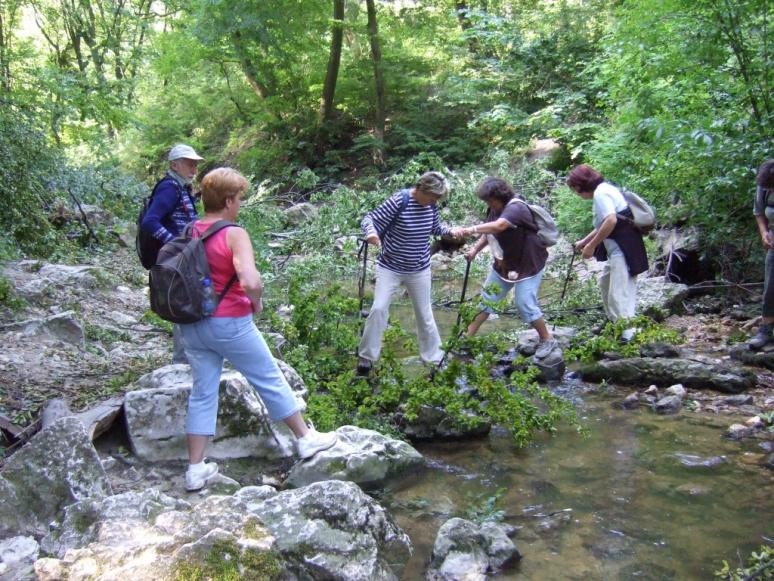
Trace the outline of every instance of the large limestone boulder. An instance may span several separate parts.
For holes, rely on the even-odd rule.
[[[366,486],[380,486],[388,480],[424,465],[423,457],[409,444],[383,435],[375,431],[351,426],[344,426],[337,429],[338,441],[333,447],[318,453],[312,458],[294,465],[287,478],[287,482],[290,486],[299,487],[323,480],[333,479],[350,481]]]
[[[104,497],[112,494],[111,486],[99,458],[80,420],[73,417],[66,417],[58,420],[37,434],[22,448],[8,459],[0,474],[0,538],[22,534],[39,537],[48,532],[49,523],[58,517],[66,506],[83,499]]]
[[[247,505],[235,496],[211,496],[193,508],[188,502],[167,497],[152,488],[139,493],[131,492],[96,501],[81,502],[69,507],[61,528],[44,539],[44,546],[55,558],[39,559],[34,565],[39,581],[51,581],[63,579],[99,579],[103,580],[197,578],[196,571],[206,571],[206,562],[218,561],[237,572],[240,561],[251,559],[272,560],[276,567],[280,562],[273,550],[274,539],[247,510]],[[188,571],[189,577],[177,574]]]
[[[85,349],[85,333],[82,325],[75,315],[74,311],[65,311],[40,319],[32,319],[24,322],[20,331],[27,337],[34,337],[44,339],[52,339],[62,341],[70,345],[77,345],[81,350]]]
[[[488,574],[496,573],[505,566],[522,558],[516,546],[509,537],[510,527],[492,522],[487,522],[481,525],[459,518],[452,518],[441,526],[435,540],[431,562],[426,578],[430,581],[462,581],[485,580]]]
[[[17,287],[16,290],[20,296],[32,302],[36,302],[44,298],[53,297],[57,291],[67,290],[75,294],[88,293],[99,286],[98,268],[94,266],[79,265],[45,264],[35,273],[35,277]],[[39,263],[31,262],[29,263],[20,263],[21,268],[37,268]]]
[[[411,553],[410,541],[384,510],[354,484],[332,481],[297,490],[280,493],[268,486],[247,487],[230,496],[210,496],[194,506],[185,501],[177,500],[150,489],[137,493],[125,493],[97,501],[80,502],[70,507],[60,527],[45,539],[44,544],[54,557],[38,560],[34,567],[39,581],[67,579],[94,579],[123,581],[129,579],[223,578],[227,569],[236,579],[242,566],[257,578],[350,579],[397,579]],[[207,569],[217,562],[221,570]]]
[[[303,202],[289,207],[284,211],[285,217],[288,223],[292,226],[297,226],[313,220],[317,218],[319,214],[318,208],[314,205],[307,202]]]
[[[688,388],[699,389],[709,389],[726,393],[739,393],[756,386],[756,375],[744,369],[731,369],[717,365],[685,359],[662,359],[630,358],[615,360],[605,360],[584,365],[579,370],[585,380],[595,382],[604,380],[612,383],[641,386],[653,384],[663,386],[669,386],[679,383]]]
[[[313,484],[300,489],[282,492],[264,501],[251,510],[276,539],[276,547],[293,566],[295,573],[302,578],[350,581],[398,580],[412,551],[410,539],[398,526],[387,512],[356,485],[350,482],[332,480]]]
[[[646,315],[661,321],[671,314],[682,309],[682,302],[688,295],[688,285],[670,282],[663,277],[651,277],[649,278],[638,278],[637,285],[637,313]]]
[[[0,541],[0,580],[5,581],[18,581],[30,579],[34,579],[34,571],[33,566],[39,555],[39,546],[33,537],[18,536]]]
[[[136,455],[148,461],[187,459],[185,428],[188,399],[192,383],[190,367],[178,364],[162,367],[138,379],[137,389],[126,394],[124,404],[125,413],[131,446]],[[288,457],[294,455],[294,436],[282,422],[272,424],[262,401],[241,374],[229,370],[221,375],[216,433],[208,447],[207,454],[213,458],[259,457],[273,459]],[[305,407],[303,400],[297,396],[301,409]]]

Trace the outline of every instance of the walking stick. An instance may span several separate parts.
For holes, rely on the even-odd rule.
[[[471,265],[471,261],[467,261],[464,277],[460,301],[460,307],[458,313],[456,324],[455,326],[459,327],[462,315],[462,309],[464,304],[470,269]],[[444,363],[449,352],[444,350],[442,358],[436,366],[432,370],[429,376],[429,380],[433,379],[435,375],[440,369]],[[461,335],[463,331],[459,329],[457,337]]]
[[[569,280],[571,276],[575,258],[576,254],[575,248],[573,247],[571,258],[567,272],[565,278],[561,295],[560,300],[560,308],[563,304],[563,301],[565,297],[568,284]],[[555,322],[552,327],[552,330],[555,330],[556,324]]]
[[[358,240],[362,243],[357,257],[363,256],[362,271],[359,282],[358,290],[359,298],[358,323],[359,327],[359,335],[362,336],[364,330],[363,315],[363,309],[365,297],[365,284],[367,273],[368,241],[362,238]],[[359,356],[359,346],[355,346],[355,356]]]
[[[463,285],[461,294],[460,305],[456,322],[456,326],[459,326],[461,320],[462,314],[462,307],[464,303],[469,276],[470,269],[471,265],[471,261],[467,261],[466,266],[464,277]]]
[[[359,317],[362,318],[362,313],[364,304],[365,292],[365,284],[367,273],[368,241],[364,239],[359,239],[362,244],[358,254],[358,259],[362,255],[363,259],[361,276],[359,282],[359,286],[358,290],[359,296]]]

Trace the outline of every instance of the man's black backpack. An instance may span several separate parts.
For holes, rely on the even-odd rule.
[[[237,225],[226,220],[219,220],[211,225],[201,237],[193,237],[193,223],[188,225],[180,236],[163,245],[159,252],[156,263],[150,268],[149,278],[151,310],[159,316],[168,321],[179,324],[188,324],[198,322],[209,316],[237,279],[235,273],[222,292],[215,297],[215,305],[207,304],[207,298],[211,303],[212,297],[207,294],[212,293],[210,269],[204,246],[205,241],[223,228]]]
[[[156,262],[158,255],[163,243],[152,235],[146,232],[142,228],[142,223],[156,191],[160,184],[173,178],[166,176],[156,183],[150,195],[144,198],[142,202],[142,207],[139,213],[136,223],[136,236],[135,243],[136,251],[142,265],[146,269],[150,269]],[[182,192],[178,186],[178,199],[181,200]]]

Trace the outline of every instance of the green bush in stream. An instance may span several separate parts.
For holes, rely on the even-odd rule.
[[[659,343],[677,344],[681,342],[681,337],[679,333],[660,324],[645,316],[639,316],[633,319],[609,322],[605,325],[600,334],[594,335],[589,331],[581,332],[573,338],[569,349],[565,351],[565,360],[570,361],[579,360],[585,362],[593,361],[606,352],[613,352],[618,353],[624,357],[635,357],[639,356],[641,346],[650,343],[661,342]],[[635,326],[639,330],[628,344],[621,341],[621,336],[624,330]]]
[[[774,546],[770,545],[763,545],[756,551],[752,552],[745,565],[732,570],[730,565],[724,559],[722,569],[715,572],[716,578],[726,581],[761,580],[774,580]]]
[[[270,317],[273,330],[282,333],[289,344],[283,351],[285,360],[297,370],[309,388],[308,414],[319,429],[329,430],[345,424],[353,424],[398,436],[397,415],[411,422],[424,406],[442,407],[459,425],[475,425],[483,417],[510,430],[517,445],[525,445],[537,431],[552,432],[562,419],[580,429],[578,418],[569,402],[538,385],[534,380],[537,370],[517,361],[517,371],[508,378],[492,378],[491,371],[497,362],[498,354],[508,350],[504,336],[494,334],[470,339],[459,337],[456,327],[442,348],[457,353],[466,352],[465,358],[450,357],[443,369],[433,374],[427,369],[416,371],[406,367],[398,354],[417,351],[413,341],[394,321],[388,327],[380,360],[368,378],[359,377],[354,373],[356,348],[359,340],[356,299],[349,296],[336,284],[324,289],[304,287],[300,281],[290,283],[288,301],[292,307],[288,318]],[[463,324],[467,325],[478,311],[468,304],[463,310]]]

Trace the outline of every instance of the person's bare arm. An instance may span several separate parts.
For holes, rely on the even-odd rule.
[[[260,312],[262,308],[262,302],[263,284],[262,279],[255,265],[254,253],[251,241],[246,231],[241,228],[229,228],[227,235],[227,243],[233,254],[233,264],[240,283],[246,294],[250,298],[254,312]]]
[[[605,239],[606,239],[613,230],[617,222],[617,213],[611,213],[606,216],[600,225],[592,234],[593,234],[586,244],[583,245],[582,252],[582,256],[584,259],[588,259],[592,257],[597,246]]]
[[[490,222],[479,224],[465,229],[465,235],[482,234],[495,234],[500,233],[512,227],[512,224],[504,218],[498,218],[497,220]]]
[[[759,231],[763,245],[766,249],[770,249],[774,248],[774,241],[772,238],[771,232],[769,228],[769,222],[765,215],[757,215],[755,216]]]

